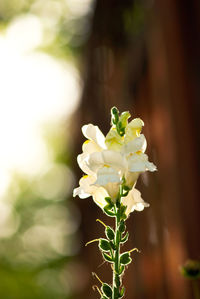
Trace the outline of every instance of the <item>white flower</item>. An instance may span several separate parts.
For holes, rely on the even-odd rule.
[[[89,176],[84,176],[80,179],[79,183],[80,185],[79,187],[74,189],[73,194],[74,197],[78,195],[81,199],[86,198],[92,196],[94,201],[98,205],[102,208],[107,204],[104,198],[109,196],[106,190],[102,187],[98,187],[94,185],[95,179],[95,177]]]
[[[73,196],[77,195],[81,198],[92,196],[94,201],[102,208],[107,204],[104,198],[109,196],[114,203],[119,191],[119,187],[125,177],[126,185],[131,189],[127,196],[122,198],[122,203],[127,206],[126,215],[135,210],[140,211],[149,205],[142,200],[140,192],[134,187],[141,172],[148,171],[155,171],[156,167],[154,164],[148,161],[148,156],[144,153],[146,149],[147,143],[144,135],[140,134],[144,123],[140,118],[136,118],[126,125],[124,136],[120,136],[116,128],[113,126],[105,137],[98,127],[91,124],[85,125],[82,128],[83,135],[87,138],[82,147],[83,152],[77,158],[79,166],[86,175],[79,182],[80,186],[74,190]]]
[[[142,211],[145,207],[149,207],[149,204],[145,202],[144,201],[141,197],[141,193],[135,188],[132,188],[132,189],[128,194],[126,197],[122,197],[122,200],[121,200],[124,206],[127,206],[126,210],[126,214],[127,216],[132,212],[135,210],[138,211]]]

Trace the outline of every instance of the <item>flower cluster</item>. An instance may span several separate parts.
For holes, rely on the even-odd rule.
[[[103,209],[107,206],[110,201],[114,204],[116,201],[120,186],[122,186],[126,192],[121,196],[121,202],[126,208],[125,212],[127,217],[132,211],[141,211],[150,205],[141,198],[141,194],[135,187],[139,174],[146,171],[155,171],[156,167],[154,164],[148,161],[148,157],[145,153],[147,143],[145,137],[141,132],[144,125],[143,121],[139,118],[135,118],[129,122],[130,114],[129,112],[123,112],[120,116],[117,109],[115,107],[111,109],[112,119],[112,126],[106,137],[103,134],[98,127],[92,124],[84,125],[82,128],[83,135],[88,139],[83,143],[82,152],[77,158],[79,166],[85,174],[79,181],[80,186],[78,188],[74,189],[73,196],[78,196],[81,198],[86,198],[92,196],[95,203]]]

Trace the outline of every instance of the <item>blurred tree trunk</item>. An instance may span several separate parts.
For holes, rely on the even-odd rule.
[[[150,202],[150,208],[141,213],[134,213],[127,222],[131,235],[129,243],[130,248],[137,247],[142,250],[142,254],[133,256],[134,262],[129,267],[125,274],[124,281],[127,291],[126,298],[161,299],[192,298],[190,286],[180,275],[179,266],[188,258],[199,258],[200,246],[199,235],[200,219],[199,214],[200,202],[198,197],[199,193],[199,168],[200,160],[198,155],[200,143],[199,137],[200,55],[200,36],[199,32],[200,8],[199,2],[194,0],[189,2],[184,0],[151,1],[113,0],[107,1],[97,0],[91,27],[91,34],[86,46],[84,61],[84,90],[79,114],[80,118],[80,125],[90,122],[100,126],[104,133],[109,129],[109,112],[111,107],[115,105],[122,111],[129,110],[133,117],[141,117],[145,123],[144,133],[148,142],[148,154],[150,158],[158,167],[158,173],[142,175],[138,183],[138,187],[141,191],[145,201]],[[102,219],[106,222],[108,218],[89,200],[79,202],[82,213],[82,224],[84,243],[103,234],[103,230],[95,221],[96,217]],[[93,245],[83,250],[83,258],[88,267],[89,271],[95,271],[105,280],[111,281],[111,272],[107,264],[97,268],[102,262],[101,255],[96,253],[98,249]],[[92,293],[91,285],[96,283],[91,280],[87,289],[81,298],[97,298],[98,294]],[[81,143],[84,139],[79,137],[80,142],[77,146],[77,153],[81,151]]]

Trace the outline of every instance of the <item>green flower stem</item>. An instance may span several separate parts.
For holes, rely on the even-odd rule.
[[[114,256],[114,262],[113,267],[114,265],[113,274],[113,298],[111,299],[118,299],[119,297],[120,288],[121,282],[119,272],[119,264],[120,248],[120,244],[121,234],[119,230],[120,216],[120,206],[118,209],[115,205],[115,211],[116,215],[115,220],[115,244],[116,248]]]

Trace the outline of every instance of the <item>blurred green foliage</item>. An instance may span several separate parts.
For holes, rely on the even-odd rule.
[[[70,125],[69,119],[68,123],[55,125],[47,124],[44,130],[44,140],[48,147],[51,158],[49,166],[36,176],[26,176],[17,172],[13,173],[11,184],[0,204],[0,298],[7,299],[70,299],[78,296],[79,288],[84,287],[80,277],[81,269],[76,257],[80,244],[77,232],[80,220],[80,215],[70,199],[74,181],[74,177],[70,167],[70,141],[67,135]],[[27,15],[36,16],[40,21],[43,27],[43,39],[38,49],[56,57],[69,61],[78,67],[80,51],[89,32],[88,20],[91,9],[91,1],[85,1],[81,5],[81,1],[49,0],[0,0],[0,31],[3,32],[16,18]]]

